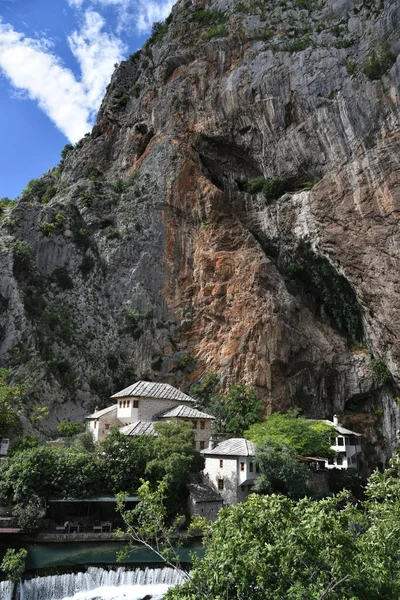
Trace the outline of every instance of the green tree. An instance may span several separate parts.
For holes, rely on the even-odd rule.
[[[257,392],[254,386],[240,384],[230,388],[228,392],[223,396],[219,395],[214,396],[209,405],[209,410],[215,417],[214,427],[218,432],[225,433],[232,436],[239,437],[243,435],[244,430],[260,420],[264,408],[262,400],[257,397]]]
[[[1,570],[5,573],[8,580],[13,584],[17,583],[20,579],[25,570],[25,563],[28,553],[26,549],[22,549],[18,551],[10,548],[6,552],[0,565]]]
[[[255,424],[245,432],[245,437],[254,442],[259,443],[264,441],[269,442],[273,445],[283,447],[287,447],[296,454],[302,456],[329,457],[335,454],[330,447],[330,437],[335,435],[334,428],[320,421],[309,420],[299,415],[298,411],[291,411],[285,414],[279,413],[275,413],[268,417],[261,423]]]
[[[8,434],[8,432],[13,431],[19,434],[22,432],[22,427],[20,419],[14,407],[21,400],[21,388],[18,386],[12,385],[8,383],[11,370],[0,369],[0,438]]]
[[[155,423],[154,428],[157,436],[154,440],[152,457],[147,464],[145,472],[146,477],[154,484],[162,480],[168,484],[168,506],[169,514],[175,513],[185,500],[187,495],[185,485],[193,474],[200,472],[204,467],[204,457],[193,448],[194,436],[193,425],[188,422],[171,421],[164,423]]]
[[[126,436],[119,432],[118,427],[112,427],[109,434],[105,438],[99,445],[99,453],[103,466],[108,488],[115,493],[120,492],[135,493],[140,482],[140,478],[144,476],[147,462],[153,454],[154,438],[146,435],[135,437]]]
[[[296,460],[296,455],[287,447],[278,447],[273,445],[268,441],[264,440],[256,445],[256,461],[260,472],[255,482],[254,491],[266,494],[275,492],[283,494],[291,498],[300,498],[305,496],[309,490],[307,484],[309,472],[306,466]]]
[[[61,437],[65,437],[70,438],[80,433],[84,432],[85,428],[84,424],[71,422],[64,419],[57,427],[57,432]]]

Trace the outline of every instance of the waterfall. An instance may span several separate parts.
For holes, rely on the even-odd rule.
[[[13,586],[7,581],[2,581],[4,582],[0,582],[0,599],[3,600],[12,600],[12,590]]]
[[[17,597],[22,600],[139,600],[148,594],[154,598],[162,598],[168,588],[184,581],[184,575],[171,568],[152,568],[128,570],[122,567],[115,570],[109,570],[90,566],[86,572],[40,577],[22,582],[19,586]],[[8,596],[4,596],[4,600],[9,600]]]

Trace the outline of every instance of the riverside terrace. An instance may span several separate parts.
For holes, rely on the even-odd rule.
[[[78,539],[87,540],[104,540],[116,538],[115,530],[124,525],[120,516],[115,510],[116,502],[115,496],[106,495],[81,499],[71,499],[49,498],[47,511],[45,517],[40,522],[38,538],[56,541],[73,541]],[[129,510],[133,508],[138,500],[137,496],[127,496],[126,507]]]

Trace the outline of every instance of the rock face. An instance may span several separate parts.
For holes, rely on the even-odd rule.
[[[218,373],[224,387],[239,382],[255,382],[269,412],[300,405],[307,415],[325,417],[356,405],[359,411],[384,408],[383,424],[387,439],[386,452],[395,444],[399,411],[394,398],[400,378],[400,298],[398,294],[400,171],[399,166],[400,4],[388,1],[310,0],[277,1],[179,0],[166,24],[156,30],[143,49],[118,66],[113,76],[93,131],[65,155],[61,175],[54,170],[43,179],[44,189],[55,188],[48,203],[43,203],[43,191],[26,193],[2,225],[0,300],[3,327],[0,354],[3,364],[14,366],[14,378],[25,381],[28,416],[33,406],[51,406],[51,414],[37,426],[47,431],[68,415],[77,418],[107,399],[108,393],[136,377],[169,381],[186,389],[206,372]],[[386,364],[393,378],[388,389],[371,369],[371,355],[376,366]]]

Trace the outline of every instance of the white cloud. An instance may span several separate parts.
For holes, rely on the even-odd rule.
[[[39,106],[66,136],[72,142],[76,142],[91,128],[94,116],[101,102],[105,87],[113,70],[114,63],[119,62],[124,55],[125,47],[121,41],[103,31],[104,21],[98,13],[89,10],[85,15],[83,26],[79,31],[75,31],[68,39],[71,50],[78,62],[82,73],[81,81],[77,80],[71,70],[62,65],[58,57],[51,53],[49,40],[33,40],[14,30],[10,25],[0,22],[0,68],[19,92],[25,92],[30,99],[36,101]]]
[[[102,31],[105,24],[103,19],[97,12],[91,11],[87,11],[85,15],[84,27],[79,32],[75,31],[68,39],[69,45],[80,66],[82,75],[82,84],[84,88],[89,107],[93,106],[97,109],[100,103],[111,74],[115,63],[120,61],[124,56],[126,49],[121,40]]]
[[[81,7],[85,2],[92,6],[115,7],[118,15],[118,25],[120,30],[131,26],[132,21],[135,23],[139,33],[150,32],[152,24],[156,21],[162,21],[168,16],[176,0],[68,0],[69,6]]]

